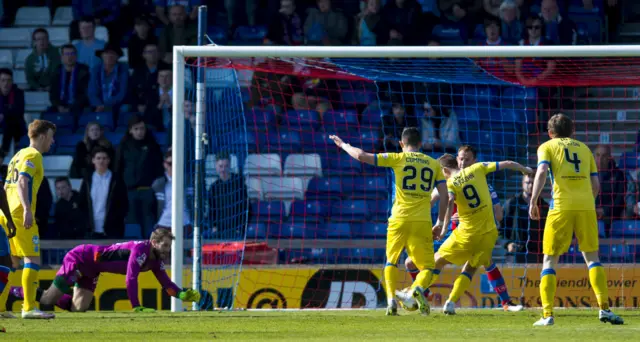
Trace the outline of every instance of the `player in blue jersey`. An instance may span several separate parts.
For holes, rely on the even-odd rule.
[[[152,233],[150,239],[146,241],[133,241],[104,246],[86,244],[75,247],[65,255],[62,265],[49,289],[39,294],[38,299],[41,304],[55,305],[65,310],[79,312],[86,311],[91,303],[100,273],[126,274],[126,285],[128,297],[135,312],[152,312],[156,309],[142,307],[138,295],[138,277],[141,272],[152,271],[163,288],[169,295],[185,301],[199,301],[200,295],[197,291],[189,289],[183,290],[170,280],[165,270],[164,261],[170,256],[173,237],[169,229],[159,228]],[[22,299],[24,295],[21,287],[12,287],[11,292],[17,299]]]
[[[506,311],[517,312],[523,310],[523,306],[514,304],[511,300],[503,276],[498,268],[492,260],[489,265],[485,269],[488,278],[492,286],[500,298],[502,307]],[[458,166],[462,169],[469,167],[477,162],[476,158],[477,154],[476,150],[470,145],[463,145],[458,149],[457,160]],[[493,211],[496,222],[501,222],[503,217],[503,210],[497,193],[492,186],[488,184],[488,187],[493,207]],[[446,238],[457,228],[458,220],[457,207],[454,207],[454,214],[451,218],[451,229]],[[405,260],[406,269],[414,279],[415,267],[410,257]],[[432,207],[440,197],[438,191],[432,192]],[[434,249],[436,253],[443,240],[436,242]],[[424,294],[428,296],[429,292]],[[411,310],[413,308],[406,308]]]

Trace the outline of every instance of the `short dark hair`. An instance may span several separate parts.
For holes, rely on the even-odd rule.
[[[0,75],[4,74],[9,76],[13,78],[13,73],[11,69],[5,68],[0,68]]]
[[[224,151],[225,152],[220,152],[217,154],[216,155],[216,162],[222,160],[229,160],[230,162],[230,154],[228,152]]]
[[[458,164],[456,159],[457,158],[450,154],[445,154],[438,158],[438,162],[440,163],[441,167],[445,168],[454,169],[458,169]]]
[[[414,147],[419,147],[421,144],[421,134],[417,127],[405,127],[403,130],[401,137],[404,143],[409,146]]]
[[[56,178],[54,184],[58,184],[60,182],[65,182],[69,185],[71,186],[70,180],[69,177],[65,176],[61,176]]]
[[[547,125],[549,133],[555,138],[568,138],[572,136],[574,131],[573,121],[566,115],[562,113],[557,113],[550,118]]]
[[[94,158],[99,153],[105,153],[110,159],[111,157],[108,150],[102,146],[95,146],[91,151],[91,157]]]
[[[475,160],[477,157],[477,152],[475,148],[473,146],[469,145],[463,145],[459,147],[458,152],[464,151],[465,152],[470,152]]]
[[[95,18],[91,16],[84,16],[79,20],[78,24],[82,23],[83,22],[87,22],[93,24],[95,27]]]
[[[77,48],[72,44],[65,44],[61,46],[60,51],[62,53],[63,53],[65,49],[70,49],[77,53]]]
[[[142,15],[135,18],[134,25],[138,25],[145,24],[148,26],[151,26],[151,24],[149,21],[149,20],[146,15]]]
[[[495,18],[488,18],[484,20],[484,22],[483,27],[486,28],[489,26],[493,25],[497,25],[499,29],[501,28],[501,24],[499,20]]]
[[[47,35],[48,38],[49,36],[49,35],[48,31],[44,28],[40,27],[33,31],[32,36],[32,40],[34,40],[37,33],[43,33]]]

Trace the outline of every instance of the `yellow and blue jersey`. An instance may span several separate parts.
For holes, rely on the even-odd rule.
[[[431,221],[431,208],[430,201],[432,192],[440,183],[444,183],[445,179],[440,166],[438,162],[431,157],[420,152],[403,152],[399,153],[383,153],[375,155],[375,166],[388,167],[393,169],[395,182],[394,189],[394,202],[390,219],[408,220],[415,221]]]
[[[17,152],[11,160],[8,166],[7,176],[5,180],[5,188],[7,195],[8,203],[14,220],[22,221],[23,210],[18,193],[18,179],[20,175],[26,176],[29,180],[29,188],[28,197],[31,207],[32,212],[35,214],[37,193],[44,177],[43,160],[42,155],[36,148],[28,147]]]
[[[584,143],[570,138],[556,138],[543,143],[538,149],[538,165],[546,164],[549,165],[549,174],[552,185],[552,200],[550,208],[560,210],[595,210],[595,200],[592,191],[591,176],[597,176],[598,172],[592,152]]]

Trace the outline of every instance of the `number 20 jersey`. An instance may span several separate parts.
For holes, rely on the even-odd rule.
[[[383,153],[375,155],[375,166],[388,167],[393,168],[395,183],[395,198],[390,219],[409,221],[431,221],[431,207],[430,203],[432,190],[439,184],[445,182],[441,167],[437,161],[429,156],[420,152],[404,152],[400,153]]]
[[[539,146],[537,153],[538,157],[538,165],[545,164],[549,164],[549,174],[552,185],[552,202],[549,208],[559,210],[595,210],[595,200],[593,196],[590,176],[597,176],[598,172],[593,155],[589,148],[581,142],[570,138],[556,138],[548,141]]]
[[[486,178],[487,174],[498,170],[498,162],[484,162],[482,163],[476,163],[468,167],[463,169],[456,175],[447,179],[447,188],[448,192],[454,195],[460,222],[455,232],[461,236],[469,236],[480,235],[492,232],[496,230],[495,218],[493,211],[493,203]]]

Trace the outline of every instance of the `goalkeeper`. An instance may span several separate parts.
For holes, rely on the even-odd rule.
[[[133,241],[104,246],[87,244],[78,246],[67,253],[63,259],[63,263],[50,287],[44,292],[39,291],[37,298],[41,304],[55,305],[65,310],[77,312],[87,311],[93,297],[100,273],[110,273],[126,275],[126,285],[128,297],[135,312],[154,312],[154,309],[141,307],[138,295],[138,277],[141,272],[152,271],[164,290],[170,295],[185,301],[199,301],[200,293],[192,289],[182,290],[170,280],[165,270],[164,261],[169,258],[171,251],[171,245],[174,237],[169,229],[159,228],[154,231],[149,241]],[[23,299],[22,287],[13,287],[10,292],[16,297]]]

